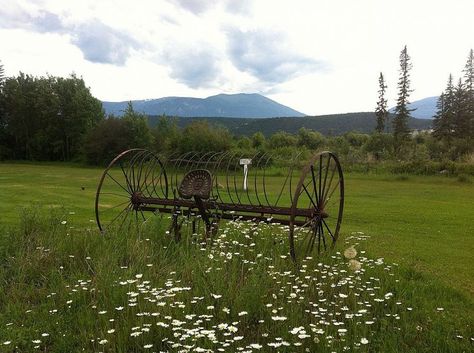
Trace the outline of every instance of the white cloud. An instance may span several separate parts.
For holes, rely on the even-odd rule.
[[[21,71],[34,74],[67,75],[73,71],[82,76],[100,100],[121,100],[178,95],[202,97],[216,93],[263,92],[282,103],[309,114],[317,114],[373,110],[375,105],[378,73],[383,71],[389,85],[387,96],[390,105],[395,101],[399,52],[406,43],[413,62],[412,81],[412,100],[439,94],[444,88],[449,72],[459,77],[470,48],[474,48],[474,27],[472,23],[474,4],[471,0],[448,1],[370,0],[296,0],[290,1],[238,0],[139,0],[132,2],[128,0],[4,0],[0,9],[0,40],[2,44],[1,59],[7,74],[14,75]]]

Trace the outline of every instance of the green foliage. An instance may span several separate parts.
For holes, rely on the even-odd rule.
[[[154,136],[153,149],[157,152],[169,152],[177,148],[179,141],[181,138],[181,132],[177,125],[176,119],[164,115],[159,118],[157,125],[152,129],[153,138]]]
[[[374,133],[369,137],[363,146],[363,149],[367,152],[372,154],[376,160],[386,160],[392,158],[394,151],[394,142],[393,135],[389,134],[379,133]]]
[[[99,164],[103,165],[108,163],[117,155],[125,150],[133,148],[143,148],[148,149],[153,146],[153,135],[147,123],[147,119],[145,115],[134,111],[132,104],[130,102],[122,118],[118,118],[111,116],[104,120],[94,129],[89,132],[86,137],[83,149],[83,153],[86,161],[91,164]]]
[[[95,165],[105,165],[107,164],[120,153],[128,149],[137,147],[135,143],[139,140],[139,136],[133,135],[134,130],[130,129],[131,123],[115,117],[109,117],[101,122],[97,127],[89,132],[85,139],[83,150],[84,156],[87,163]]]
[[[289,147],[296,146],[297,142],[298,142],[297,138],[293,135],[283,131],[281,131],[272,135],[268,141],[267,140],[267,145],[269,149],[276,149],[284,147]]]
[[[375,113],[377,125],[376,126],[375,131],[381,133],[385,131],[385,127],[387,123],[388,116],[387,105],[387,99],[385,99],[385,91],[387,87],[385,83],[384,77],[382,73],[380,73],[379,78],[379,86],[377,106],[376,105]]]
[[[258,149],[263,148],[263,147],[265,143],[265,137],[262,132],[257,132],[253,134],[251,138],[252,147]]]
[[[4,146],[3,158],[45,160],[71,160],[79,157],[84,135],[98,124],[104,117],[101,102],[91,95],[83,80],[72,75],[68,78],[60,78],[51,76],[43,77],[35,77],[21,73],[17,76],[6,79],[2,91],[2,100],[3,112],[0,125],[0,145]]]
[[[393,125],[393,131],[396,142],[396,149],[398,152],[406,139],[409,133],[408,124],[409,119],[411,118],[410,113],[412,110],[408,108],[409,102],[409,96],[412,91],[410,88],[410,71],[412,67],[406,45],[400,55],[400,74],[398,84],[398,90],[399,90],[397,102],[395,109],[395,116],[392,123]]]
[[[149,127],[148,127],[146,115],[134,111],[133,106],[131,102],[129,102],[127,108],[124,113],[122,119],[128,132],[130,140],[129,139],[130,144],[136,148],[149,148],[152,143],[153,137]]]
[[[216,151],[225,151],[230,149],[232,145],[232,138],[229,132],[225,129],[212,126],[206,121],[195,121],[184,128],[182,134],[179,139],[179,143],[177,145],[177,150],[182,153],[193,151],[199,152]]]
[[[322,148],[326,142],[325,138],[321,133],[307,129],[303,127],[298,131],[297,138],[297,145],[301,147],[305,147],[311,150],[316,150]]]

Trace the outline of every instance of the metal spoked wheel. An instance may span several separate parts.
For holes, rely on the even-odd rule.
[[[166,198],[168,194],[168,183],[165,170],[160,160],[152,153],[143,149],[130,149],[117,156],[108,166],[103,173],[97,190],[95,202],[96,221],[101,232],[107,232],[113,229],[118,230],[125,229],[136,230],[154,214],[153,212],[145,212],[147,206],[140,203],[140,197],[161,197]]]
[[[344,201],[344,181],[341,167],[336,155],[330,152],[322,152],[315,155],[303,171],[293,197],[290,219],[290,230],[289,237],[291,258],[296,262],[297,258],[301,259],[326,250],[334,245],[338,237],[342,220]],[[301,215],[300,209],[307,209],[306,215]]]

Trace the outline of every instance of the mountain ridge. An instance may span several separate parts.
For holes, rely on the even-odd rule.
[[[408,106],[409,109],[416,109],[411,112],[411,117],[418,119],[433,119],[436,111],[436,104],[439,97],[437,96],[431,96],[433,97],[428,97],[411,102]],[[389,113],[394,113],[395,107],[389,109]]]
[[[283,117],[301,117],[306,115],[302,113],[259,94],[255,93],[240,93],[236,94],[220,94],[202,98],[171,96],[154,99],[136,100],[131,101],[135,110],[148,115],[160,115],[165,114],[170,116],[191,117],[217,117],[240,118],[260,118]],[[102,103],[106,114],[113,114],[117,116],[121,116],[126,108],[128,101],[116,102],[111,102],[103,101]]]

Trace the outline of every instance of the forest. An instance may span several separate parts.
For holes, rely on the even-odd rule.
[[[233,151],[249,157],[264,151],[283,156],[298,152],[308,153],[325,149],[336,152],[349,168],[370,169],[381,167],[397,172],[474,174],[474,57],[471,49],[460,79],[455,83],[452,74],[439,99],[432,129],[427,129],[426,121],[411,118],[409,105],[411,64],[406,46],[400,54],[400,78],[398,84],[399,95],[394,113],[388,113],[384,77],[380,72],[378,99],[375,112],[318,117],[261,119],[244,119],[216,118],[200,119],[160,116],[149,117],[135,110],[130,102],[122,117],[106,116],[99,100],[93,96],[83,79],[73,74],[66,78],[50,76],[38,77],[23,73],[13,77],[5,77],[3,67],[0,63],[0,160],[69,161],[103,166],[120,152],[130,148],[146,148],[159,153],[198,151]],[[369,128],[360,128],[360,121]]]

